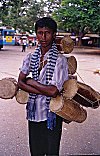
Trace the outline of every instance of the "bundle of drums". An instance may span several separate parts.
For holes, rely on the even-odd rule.
[[[74,47],[74,43],[70,36],[64,36],[63,38],[59,37],[55,40],[57,40],[57,45],[59,49],[60,52],[61,50],[61,53],[66,54],[66,56],[68,64],[68,70],[69,80],[65,81],[63,88],[61,92],[56,98],[52,98],[50,102],[50,110],[55,113],[57,114],[66,120],[70,121],[74,121],[80,123],[84,122],[86,120],[87,116],[87,112],[85,108],[89,107],[95,109],[99,107],[100,103],[100,93],[94,90],[93,88],[86,84],[81,82],[78,82],[77,77],[75,74],[77,69],[77,62],[75,57],[73,56],[68,56],[68,54],[72,52]]]
[[[74,121],[80,123],[84,122],[86,120],[87,116],[87,112],[85,108],[86,107],[90,107],[94,109],[99,107],[100,103],[100,93],[96,91],[91,87],[88,85],[81,82],[78,82],[77,77],[75,74],[76,72],[77,66],[77,62],[75,57],[73,56],[66,56],[66,57],[68,64],[68,72],[69,78],[68,80],[64,82],[62,91],[60,93],[56,98],[51,98],[50,105],[50,110],[63,118],[68,121]],[[5,99],[11,99],[15,97],[16,101],[21,104],[26,104],[28,100],[29,94],[26,92],[18,88],[16,79],[12,78],[4,78],[0,80],[0,98]],[[66,37],[56,39],[58,49],[61,53],[68,54],[72,52],[74,47],[74,43],[72,39],[68,36],[64,36]]]
[[[87,112],[85,108],[85,107],[89,107],[95,109],[99,107],[100,103],[100,95],[99,93],[89,86],[83,83],[79,82],[75,79],[70,79],[66,81],[65,81],[62,92],[56,98],[52,98],[50,102],[50,108],[52,112],[54,112],[63,118],[70,121],[74,121],[80,123],[84,122],[86,120],[87,116]]]
[[[11,99],[15,97],[17,102],[21,104],[26,104],[28,100],[29,94],[26,92],[18,88],[17,82],[16,79],[12,78],[4,78],[0,80],[0,98],[5,99]]]

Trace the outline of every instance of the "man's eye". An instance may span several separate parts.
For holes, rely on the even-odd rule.
[[[50,34],[50,32],[46,32],[46,34]]]
[[[43,35],[49,35],[51,33],[49,31],[45,32],[42,32],[40,31],[36,34]]]
[[[38,32],[38,34],[44,34],[42,32]]]

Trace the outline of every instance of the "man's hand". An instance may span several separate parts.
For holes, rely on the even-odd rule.
[[[34,78],[28,77],[27,77],[25,82],[26,84],[31,86],[37,88],[38,82],[33,79]]]
[[[33,79],[31,77],[27,77],[25,81],[26,84],[31,85]]]

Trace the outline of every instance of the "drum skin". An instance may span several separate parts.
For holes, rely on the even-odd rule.
[[[60,51],[62,53],[68,54],[72,52],[74,48],[74,42],[69,35],[64,35],[66,36],[56,36],[56,39],[55,39],[58,51]]]
[[[20,104],[26,104],[28,100],[29,95],[30,94],[22,90],[18,90],[16,96],[15,95],[16,101]]]
[[[5,78],[1,80],[0,81],[0,98],[5,99],[10,99],[14,97],[16,93],[17,88],[17,84],[15,79]]]
[[[72,52],[74,48],[74,42],[69,35],[65,35],[61,41],[62,49],[63,52],[64,50],[64,53],[68,54]]]

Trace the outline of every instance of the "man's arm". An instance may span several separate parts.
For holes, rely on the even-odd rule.
[[[31,93],[35,94],[39,94],[47,96],[56,97],[59,92],[56,86],[52,85],[44,85],[30,78],[31,79],[27,79],[25,74],[21,72],[20,72],[18,80],[18,84],[19,88],[20,88],[25,91]]]
[[[19,88],[29,93],[38,94],[42,94],[40,92],[33,87],[27,84],[26,81],[26,75],[24,73],[20,72],[18,80],[18,84]]]
[[[38,91],[44,95],[54,97],[56,97],[59,92],[56,86],[52,85],[47,85],[41,84],[41,83],[34,80],[30,78],[30,79],[27,80],[26,83],[31,86],[38,90]]]

